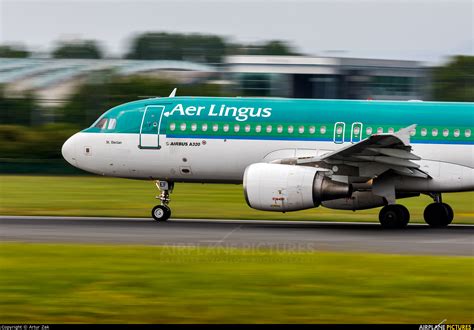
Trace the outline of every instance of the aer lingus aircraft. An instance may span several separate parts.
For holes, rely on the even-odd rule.
[[[447,226],[453,221],[454,213],[450,206],[442,202],[442,193],[474,190],[474,103],[291,99],[259,98],[175,97],[175,89],[169,97],[140,100],[120,105],[108,110],[90,127],[72,136],[63,145],[62,154],[69,163],[84,170],[101,175],[155,181],[162,194],[158,197],[162,203],[153,208],[152,215],[155,220],[162,221],[170,218],[169,197],[175,182],[217,183],[243,183],[244,195],[249,206],[258,210],[282,212],[302,210],[322,206],[335,209],[358,210],[383,206],[378,217],[384,227],[405,227],[410,219],[408,208],[396,203],[397,199],[427,194],[435,201],[424,210],[424,219],[431,226]]]

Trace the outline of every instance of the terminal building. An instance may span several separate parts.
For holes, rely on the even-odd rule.
[[[5,85],[8,92],[13,93],[25,91],[34,91],[39,99],[46,105],[58,105],[70,95],[81,84],[90,79],[95,79],[104,72],[113,72],[119,76],[144,75],[176,81],[177,85],[207,82],[224,84],[233,95],[246,96],[339,99],[430,100],[429,68],[425,67],[419,62],[411,61],[330,57],[284,56],[245,56],[226,56],[223,64],[216,66],[183,61],[159,60],[120,60],[108,59],[92,60],[70,59],[40,59],[36,58],[18,59],[0,59],[0,85]]]
[[[429,79],[428,68],[422,66],[420,62],[401,60],[365,59],[355,58],[327,57],[283,56],[245,56],[230,56],[226,57],[224,70],[229,81],[233,82],[234,91],[237,95],[252,96],[266,96],[300,98],[339,99],[418,100],[429,100]]]

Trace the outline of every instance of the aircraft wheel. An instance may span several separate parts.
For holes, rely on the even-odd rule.
[[[452,221],[454,217],[454,213],[452,209],[448,204],[442,203],[432,203],[427,206],[424,211],[424,221],[432,227],[445,227],[449,225]]]
[[[410,219],[410,215],[408,210],[405,206],[397,204],[392,205],[387,205],[380,210],[379,216],[379,220],[383,228],[404,228],[408,223]]]
[[[159,221],[166,221],[170,218],[171,214],[171,210],[168,206],[164,205],[158,205],[153,208],[151,213],[154,220]]]

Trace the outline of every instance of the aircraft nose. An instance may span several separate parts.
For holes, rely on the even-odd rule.
[[[62,147],[61,152],[63,157],[67,162],[76,167],[77,167],[76,152],[76,146],[75,139],[76,135],[74,135],[65,141],[65,142]]]

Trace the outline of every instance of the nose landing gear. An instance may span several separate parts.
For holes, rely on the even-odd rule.
[[[170,192],[172,192],[174,186],[173,182],[161,181],[156,181],[155,183],[157,187],[161,192],[159,196],[155,197],[160,200],[161,204],[154,207],[151,213],[152,217],[157,221],[165,221],[169,219],[171,215],[171,210],[168,205],[170,201]]]

